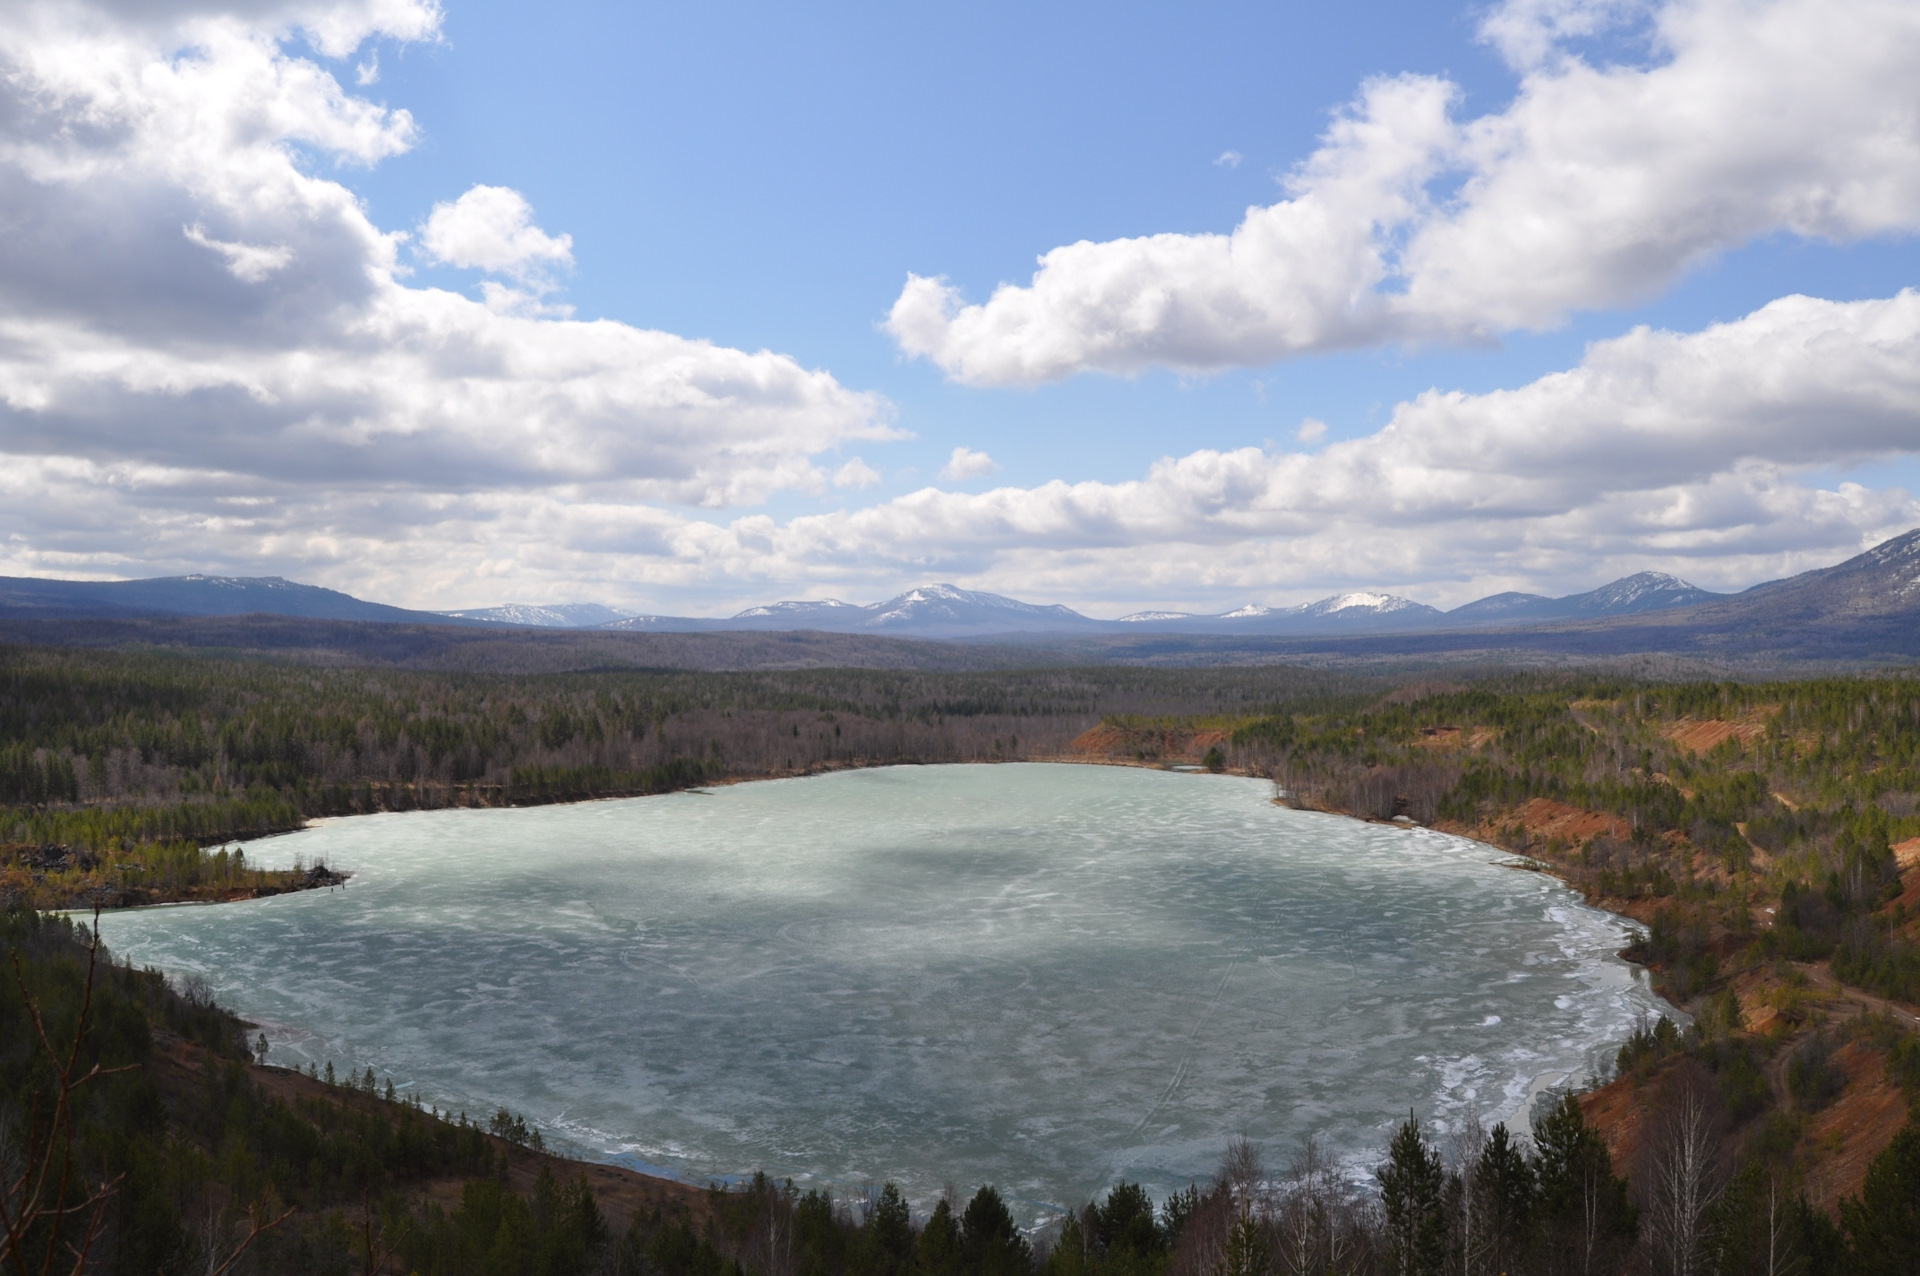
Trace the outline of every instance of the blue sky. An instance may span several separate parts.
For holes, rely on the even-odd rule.
[[[650,6],[459,4],[448,8],[443,42],[382,57],[376,97],[409,107],[427,135],[418,149],[367,172],[341,174],[384,226],[410,226],[476,181],[515,187],[533,203],[543,226],[572,233],[576,263],[564,293],[581,317],[607,317],[750,349],[771,347],[892,399],[917,439],[876,454],[927,481],[956,444],[987,449],[1003,466],[996,478],[1031,484],[1062,476],[1123,481],[1169,450],[1234,446],[1290,435],[1307,416],[1327,421],[1332,438],[1378,429],[1397,400],[1432,386],[1497,389],[1576,362],[1585,340],[1628,327],[1618,317],[1507,340],[1502,350],[1376,350],[1198,378],[1163,371],[986,394],[948,385],[938,368],[905,360],[879,326],[909,270],[950,275],[976,297],[1031,274],[1039,252],[1073,240],[1230,228],[1250,205],[1272,203],[1283,178],[1365,78],[1411,70],[1452,76],[1485,106],[1510,99],[1517,79],[1475,36],[1474,9],[1441,5],[1022,5]],[[1628,320],[1697,326],[1847,273],[1847,255],[1790,242],[1733,272],[1704,271],[1699,296],[1656,304]],[[419,277],[450,288],[474,287],[478,273],[438,268]],[[1756,269],[1779,278],[1749,287]],[[901,477],[881,493],[919,485]]]
[[[1920,283],[1920,140],[1913,136],[1920,30],[1903,5],[1517,0],[1495,5],[657,5],[175,0],[147,11],[99,6],[27,6],[0,38],[72,110],[124,112],[129,128],[79,167],[17,122],[14,222],[68,228],[0,250],[1,319],[68,355],[0,367],[0,450],[16,458],[3,572],[35,575],[282,574],[422,607],[583,600],[701,613],[786,595],[872,599],[935,578],[1113,614],[1144,605],[1210,609],[1379,587],[1447,606],[1502,587],[1567,592],[1650,566],[1726,589],[1830,561],[1920,522],[1920,376],[1905,289]],[[1221,238],[1291,205],[1324,213],[1296,258]],[[1035,279],[1039,256],[1086,240],[1086,252]],[[951,293],[904,293],[910,275],[942,278]],[[1793,293],[1824,305],[1752,317]]]

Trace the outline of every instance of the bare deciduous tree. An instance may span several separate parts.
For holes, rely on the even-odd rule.
[[[1276,1251],[1281,1271],[1288,1276],[1318,1276],[1322,1273],[1347,1271],[1364,1240],[1368,1222],[1355,1190],[1318,1142],[1310,1137],[1299,1147],[1278,1187],[1274,1222],[1277,1239]]]
[[[1706,1224],[1708,1213],[1725,1186],[1724,1151],[1711,1095],[1700,1079],[1682,1076],[1675,1085],[1656,1124],[1652,1145],[1646,1208],[1647,1239],[1658,1268],[1669,1276],[1694,1276],[1702,1271],[1707,1251]]]

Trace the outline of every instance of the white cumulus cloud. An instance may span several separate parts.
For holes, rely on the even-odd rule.
[[[1445,605],[1509,587],[1565,592],[1652,567],[1726,589],[1824,564],[1920,523],[1920,500],[1819,476],[1876,457],[1920,454],[1920,292],[1849,304],[1795,296],[1695,334],[1642,329],[1593,345],[1579,365],[1512,389],[1476,395],[1435,390],[1399,404],[1383,429],[1304,452],[1249,447],[1171,455],[1126,482],[1060,481],[972,493],[930,487],[863,508],[777,519],[760,511],[703,517],[636,498],[638,491],[630,457],[573,450],[606,445],[591,426],[557,434],[530,482],[515,478],[542,429],[494,444],[485,436],[525,410],[493,401],[487,374],[444,417],[488,410],[486,427],[449,437],[435,424],[420,442],[388,433],[367,439],[362,472],[321,448],[274,465],[237,456],[214,428],[215,465],[175,448],[48,449],[0,464],[0,574],[267,569],[414,605],[472,605],[530,587],[705,613],[804,581],[867,598],[931,577],[1091,608],[1299,601],[1350,588],[1386,588]],[[552,360],[565,341],[520,351],[514,335],[543,332],[542,321],[477,319],[468,333],[510,322],[481,368]],[[589,381],[563,401],[531,405],[558,418],[603,392]],[[618,325],[551,325],[566,333],[632,342]],[[403,362],[367,371],[373,383],[422,375],[420,365]],[[803,454],[789,475],[792,486],[821,488],[823,477]],[[739,376],[778,375],[780,364],[737,354]],[[657,342],[655,359],[699,356],[660,334],[640,334]],[[481,308],[441,292],[442,318],[471,316]],[[441,411],[425,401],[448,383],[428,377],[415,410]],[[586,369],[613,362],[603,351],[571,352]],[[859,479],[850,460],[824,481]],[[335,468],[316,481],[315,457]]]
[[[1498,49],[1511,66],[1524,70],[1532,69],[1561,53],[1568,41],[1593,37],[1646,15],[1654,6],[1652,0],[1506,0],[1491,7],[1481,21],[1480,38]]]
[[[571,235],[550,236],[533,223],[533,209],[519,192],[507,187],[476,185],[454,201],[435,204],[423,228],[420,242],[433,258],[445,264],[506,275],[525,281],[543,281],[552,268],[571,268],[573,264]]]
[[[418,137],[409,114],[356,97],[300,49],[298,34],[330,56],[347,58],[369,38],[436,39],[438,7],[412,0],[65,3],[0,8],[0,357],[0,469],[10,485],[0,516],[8,566],[31,572],[147,570],[239,563],[386,574],[413,563],[412,593],[509,561],[485,530],[513,526],[534,535],[562,510],[650,502],[715,508],[760,502],[781,489],[824,491],[830,478],[816,459],[852,441],[895,438],[888,404],[778,353],[743,351],[614,322],[560,320],[537,301],[546,273],[570,263],[570,240],[540,231],[518,192],[483,185],[434,210],[425,239],[436,256],[511,279],[494,306],[440,289],[406,286],[396,256],[403,237],[373,224],[352,191],[323,175],[336,164],[367,165],[406,151]],[[611,519],[613,528],[656,525],[653,514]]]
[[[849,460],[834,473],[832,480],[833,486],[844,489],[860,489],[875,485],[881,481],[882,475],[858,456]]]
[[[997,471],[1000,467],[989,454],[962,446],[953,449],[948,460],[939,473],[940,478],[951,480],[968,480],[987,476]]]
[[[1920,504],[1909,493],[1809,482],[1808,471],[1920,452],[1920,294],[1909,290],[1886,300],[1847,303],[1785,297],[1740,320],[1688,335],[1643,328],[1592,346],[1580,365],[1516,389],[1480,394],[1432,391],[1399,405],[1381,431],[1305,453],[1246,448],[1166,458],[1129,483],[1061,482],[968,495],[929,488],[863,511],[803,517],[740,541],[742,560],[784,570],[830,563],[914,565],[1005,582],[1115,581],[1135,598],[1238,588],[1307,598],[1344,586],[1425,584],[1428,596],[1455,603],[1513,581],[1578,586],[1597,570],[1623,574],[1656,565],[1723,587],[1821,564],[1920,522]]]
[[[226,260],[229,271],[242,282],[259,283],[287,265],[292,258],[292,251],[283,245],[255,245],[217,240],[208,236],[203,226],[197,223],[183,228],[183,235],[192,243],[216,252]]]
[[[1456,86],[1439,78],[1409,75],[1372,81],[1335,120],[1318,149],[1288,177],[1285,200],[1250,210],[1232,233],[1159,235],[1053,248],[1026,285],[1002,284],[986,301],[970,305],[948,279],[911,275],[886,321],[900,348],[971,384],[1032,384],[1094,370],[1127,375],[1155,365],[1200,372],[1382,342],[1476,340],[1514,329],[1551,328],[1573,311],[1643,301],[1710,256],[1774,231],[1839,242],[1920,228],[1920,6],[1894,0],[1670,0],[1646,18],[1651,58],[1645,65],[1591,64],[1562,44],[1642,13],[1644,6],[1588,0],[1514,0],[1487,15],[1482,33],[1528,72],[1505,110],[1462,120]]]

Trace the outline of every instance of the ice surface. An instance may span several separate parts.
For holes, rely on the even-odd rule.
[[[1521,1117],[1534,1094],[1589,1071],[1657,1001],[1613,954],[1627,930],[1550,878],[1495,865],[1500,853],[1471,841],[1275,807],[1266,782],[1125,768],[1004,765],[891,768],[576,806],[387,815],[341,820],[257,846],[260,855],[320,857],[355,874],[350,888],[219,906],[142,910],[102,918],[107,943],[138,962],[205,976],[225,1002],[265,1025],[276,1062],[374,1070],[440,1105],[479,1114],[503,1105],[539,1121],[549,1137],[588,1153],[702,1179],[761,1170],[850,1191],[891,1177],[924,1206],[946,1186],[995,1182],[1031,1216],[1087,1197],[1122,1175],[1160,1195],[1211,1172],[1230,1136],[1252,1137],[1277,1164],[1310,1132],[1351,1157],[1371,1156],[1410,1106],[1446,1124],[1474,1108],[1485,1122]]]

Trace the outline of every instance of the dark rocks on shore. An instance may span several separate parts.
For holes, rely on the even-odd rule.
[[[98,865],[99,857],[91,850],[56,844],[22,844],[4,848],[0,853],[0,862],[10,861],[41,872],[75,870],[90,871]]]

